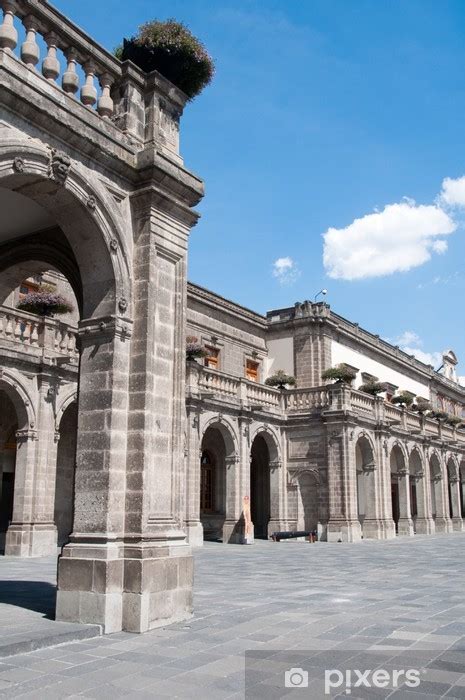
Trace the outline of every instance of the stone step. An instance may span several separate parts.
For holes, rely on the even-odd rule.
[[[96,637],[101,636],[102,632],[100,625],[88,625],[42,620],[40,625],[31,627],[30,629],[23,629],[14,634],[10,632],[5,636],[0,637],[0,658],[9,657],[67,643],[89,639]]]

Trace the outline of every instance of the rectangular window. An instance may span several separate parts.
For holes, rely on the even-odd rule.
[[[219,357],[220,353],[219,349],[209,346],[205,346],[205,350],[207,351],[208,355],[204,359],[204,366],[214,369],[219,369]]]
[[[19,293],[21,298],[22,297],[23,297],[30,293],[37,291],[39,289],[39,285],[27,282],[23,282],[20,286]]]
[[[246,360],[246,375],[247,379],[251,381],[258,382],[259,376],[259,363],[255,361],[251,360]]]

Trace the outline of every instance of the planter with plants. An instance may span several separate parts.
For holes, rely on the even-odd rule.
[[[337,383],[342,383],[350,385],[355,378],[357,374],[356,370],[353,369],[347,365],[341,364],[326,370],[322,373],[322,380],[332,380]]]
[[[73,305],[63,296],[52,289],[44,285],[36,291],[28,293],[17,305],[17,309],[41,316],[48,317],[52,317],[72,312],[74,309]]]
[[[278,388],[282,390],[289,386],[295,386],[296,380],[294,376],[286,374],[282,369],[276,371],[276,373],[266,379],[265,382],[266,385]]]
[[[186,360],[193,361],[206,357],[209,354],[202,344],[201,344],[196,336],[186,336]]]
[[[368,381],[361,385],[358,389],[360,391],[369,394],[373,396],[377,396],[382,393],[386,390],[385,383],[379,382],[377,378],[373,378],[373,380]]]
[[[446,411],[438,410],[431,410],[428,416],[439,421],[440,422],[446,422],[449,415]]]
[[[462,424],[463,420],[461,417],[454,415],[449,414],[445,422],[449,425],[453,427],[458,427]]]
[[[401,391],[396,396],[392,397],[391,402],[393,404],[403,406],[407,408],[411,406],[414,400],[414,396],[410,393],[406,391]]]
[[[153,21],[145,23],[140,27],[137,35],[123,41],[123,45],[115,49],[115,55],[121,60],[130,60],[145,72],[156,70],[181,90],[190,100],[197,96],[212,80],[214,73],[214,63],[203,44],[195,37],[185,25],[172,19],[165,21]]]
[[[430,401],[417,397],[414,402],[411,406],[411,410],[419,413],[420,414],[425,414],[431,411],[432,407]]]

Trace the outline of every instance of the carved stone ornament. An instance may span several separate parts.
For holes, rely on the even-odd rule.
[[[87,200],[87,206],[91,211],[95,211],[97,204],[95,197],[91,196],[89,196]]]
[[[68,176],[71,164],[71,159],[64,153],[56,149],[52,149],[50,165],[50,177],[52,178],[61,184],[64,184]]]
[[[115,239],[111,239],[110,244],[110,249],[114,252],[116,252],[118,249],[118,241]]]
[[[23,159],[19,157],[15,157],[14,161],[13,162],[13,167],[15,171],[20,172],[20,173],[24,171],[25,166],[24,161]]]
[[[118,306],[118,307],[120,311],[122,313],[126,311],[128,307],[128,303],[126,299],[123,297],[119,299]]]

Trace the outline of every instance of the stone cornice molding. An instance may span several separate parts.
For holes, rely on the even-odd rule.
[[[188,281],[187,293],[192,299],[200,301],[211,308],[216,310],[219,308],[233,316],[242,318],[242,319],[255,325],[261,330],[265,331],[267,327],[267,323],[265,317],[247,308],[233,302],[205,288]]]
[[[127,318],[118,318],[114,316],[101,317],[86,319],[79,322],[78,335],[81,346],[91,345],[99,341],[107,341],[116,338],[124,341],[130,338],[132,333],[132,320]]]

